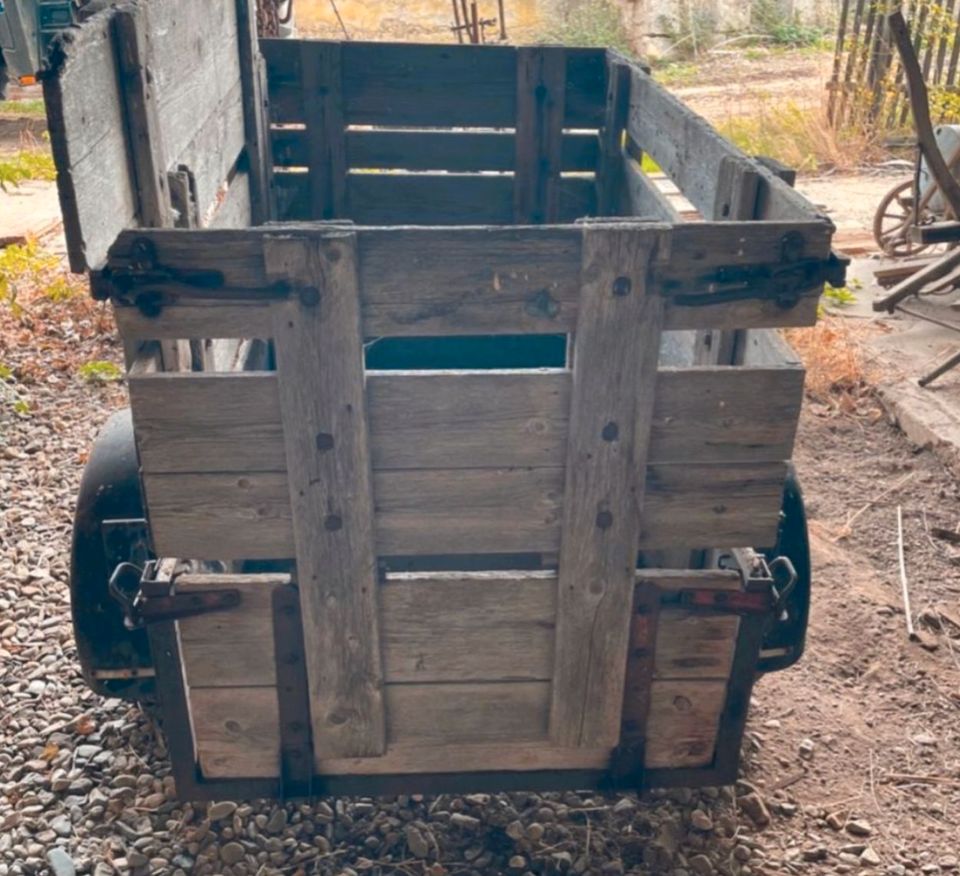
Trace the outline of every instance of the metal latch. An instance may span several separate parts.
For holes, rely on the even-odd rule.
[[[109,593],[122,606],[124,614],[124,624],[127,629],[139,629],[151,623],[174,620],[234,608],[241,603],[240,591],[236,589],[227,589],[158,595],[148,595],[144,593],[141,585],[150,572],[152,564],[142,567],[124,561],[116,567],[109,581]]]
[[[786,556],[780,556],[765,564],[768,574],[769,586],[761,590],[734,591],[712,590],[681,590],[680,595],[680,605],[686,608],[738,614],[782,615],[784,605],[797,581],[797,573],[791,561]]]

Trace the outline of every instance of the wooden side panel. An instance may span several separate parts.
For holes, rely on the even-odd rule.
[[[123,94],[119,80],[119,65],[112,33],[113,9],[97,13],[78,31],[71,31],[72,40],[59,39],[51,58],[52,68],[43,80],[51,143],[58,172],[58,188],[71,270],[78,273],[101,264],[120,230],[135,223],[138,207],[136,187],[127,144]]]
[[[648,153],[678,186],[686,197],[705,216],[711,216],[717,201],[718,170],[725,157],[751,165],[759,175],[759,196],[765,209],[761,219],[786,221],[819,218],[812,205],[766,168],[748,158],[713,130],[706,121],[691,110],[634,64],[631,91],[631,111],[628,126],[629,134],[643,151]]]
[[[664,608],[660,613],[656,645],[654,674],[656,678],[665,679],[696,678],[727,679],[730,674],[740,619],[734,615],[713,615],[676,608]]]
[[[343,46],[345,112],[347,124],[405,127],[513,127],[516,116],[516,49],[509,46],[465,46],[351,41]],[[567,49],[565,110],[565,128],[596,128],[600,124],[606,84],[605,57],[603,49]],[[291,40],[267,39],[261,42],[268,65],[272,120],[282,123],[302,121],[300,95],[302,76],[299,54],[291,49]],[[305,41],[310,50],[318,51],[322,41]]]
[[[326,43],[315,46],[302,41],[299,45],[303,79],[302,110],[306,126],[309,187],[309,218],[328,219],[344,215],[346,200],[346,153],[345,124],[343,112],[343,75],[341,46],[337,43]]]
[[[355,236],[342,234],[319,239],[269,238],[265,241],[265,256],[269,272],[298,289],[298,296],[275,308],[275,336],[280,411],[282,416],[308,673],[315,757],[378,755],[384,751],[385,737],[377,612],[373,504],[363,381],[362,343],[357,286]]]
[[[564,747],[614,746],[618,741],[636,553],[644,508],[645,477],[664,301],[645,286],[656,235],[639,226],[632,228],[584,229],[581,304],[574,349],[574,366],[559,567],[556,657],[550,719],[551,740]]]
[[[569,417],[571,373],[559,370],[551,372],[367,372],[367,396],[373,469],[560,467],[564,464]],[[145,473],[283,471],[286,467],[276,374],[265,372],[131,375],[129,381],[141,462]],[[790,457],[803,387],[802,367],[763,366],[740,368],[659,369],[649,455],[651,463],[688,463],[772,462]]]

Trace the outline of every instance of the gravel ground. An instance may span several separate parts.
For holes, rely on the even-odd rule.
[[[744,778],[737,787],[610,797],[592,793],[478,795],[324,800],[311,805],[236,800],[194,805],[177,799],[162,739],[148,715],[130,704],[93,696],[79,678],[71,630],[66,580],[72,507],[85,455],[100,424],[125,398],[122,385],[82,380],[83,363],[120,358],[108,318],[83,296],[62,303],[24,300],[21,319],[0,310],[0,364],[10,370],[0,410],[0,875],[33,874],[327,874],[663,873],[673,876],[750,876],[755,873],[952,873],[957,866],[960,765],[957,755],[960,678],[948,625],[928,629],[930,652],[906,640],[898,600],[889,518],[896,501],[905,504],[911,567],[917,574],[918,609],[956,603],[960,582],[949,550],[925,537],[923,511],[945,526],[960,521],[956,482],[929,453],[917,453],[871,409],[849,417],[819,406],[805,416],[797,454],[814,521],[817,591],[808,657],[797,669],[762,680],[755,697],[744,760]],[[855,511],[890,487],[896,487],[861,513],[848,536],[835,538]],[[28,403],[28,413],[16,413],[16,400]]]

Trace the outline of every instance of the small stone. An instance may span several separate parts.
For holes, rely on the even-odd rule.
[[[952,870],[957,869],[960,864],[957,857],[952,855],[949,855],[942,858],[938,861],[940,867],[944,870]]]
[[[419,858],[425,858],[429,852],[429,843],[420,830],[415,825],[407,825],[404,830],[405,837],[408,848],[413,856]]]
[[[130,867],[135,868],[149,865],[150,860],[147,856],[135,850],[131,850],[127,855],[127,861]]]
[[[162,793],[152,793],[144,798],[141,804],[143,808],[150,810],[159,808],[161,806],[166,802],[166,796]]]
[[[67,852],[59,847],[55,847],[47,853],[47,860],[50,866],[54,876],[75,876],[76,870],[73,860]]]
[[[635,803],[631,798],[623,797],[613,806],[613,812],[617,814],[621,814],[634,811],[637,808]]]
[[[840,852],[838,856],[838,860],[843,863],[855,865],[860,865],[859,856],[844,852]]]
[[[915,744],[921,746],[936,746],[938,743],[938,738],[932,734],[926,733],[922,733],[911,737],[911,741]]]
[[[785,802],[780,804],[780,813],[787,817],[793,817],[797,813],[798,809],[797,805],[795,804]]]
[[[222,801],[211,804],[207,812],[207,817],[212,821],[218,821],[229,817],[233,815],[237,808],[237,803],[230,801]]]
[[[733,856],[738,862],[743,863],[747,862],[751,856],[751,851],[746,845],[737,845],[733,851]]]
[[[519,840],[525,836],[525,831],[522,823],[518,820],[514,820],[507,825],[505,832],[509,838],[516,841]]]
[[[624,866],[622,861],[618,859],[614,859],[604,863],[601,868],[601,873],[607,874],[611,874],[611,876],[617,876],[624,873]]]
[[[268,821],[265,828],[267,832],[275,834],[282,832],[287,825],[288,817],[286,810],[283,807],[275,811],[271,816]]]
[[[691,870],[698,876],[710,876],[715,871],[712,863],[706,855],[699,854],[690,858],[688,863]]]
[[[804,861],[814,862],[825,861],[828,855],[828,851],[826,847],[822,846],[817,846],[808,848],[802,850],[801,855]]]
[[[42,695],[46,689],[46,684],[43,680],[37,679],[32,681],[31,681],[27,688],[28,693],[36,695]]]
[[[841,830],[844,825],[844,820],[840,813],[833,812],[827,815],[825,820],[829,827],[837,831]]]
[[[461,813],[453,813],[450,818],[451,824],[466,830],[476,830],[481,824],[480,819]]]
[[[861,854],[859,858],[860,863],[865,866],[880,866],[881,860],[878,854],[875,850],[868,846]]]
[[[243,846],[236,842],[229,842],[220,849],[220,857],[221,861],[229,865],[235,864],[239,862],[244,858],[245,852]]]
[[[807,760],[813,759],[815,748],[813,740],[806,738],[800,742],[798,751],[801,758]]]
[[[845,826],[848,833],[854,836],[865,837],[872,835],[873,831],[872,826],[864,819],[849,820]]]
[[[70,818],[64,815],[61,815],[51,821],[50,826],[60,837],[67,837],[71,835],[73,831],[73,826]]]
[[[712,831],[714,827],[713,821],[707,813],[701,809],[694,809],[691,814],[691,823],[696,830],[707,831]]]
[[[782,723],[777,719],[771,719],[764,722],[763,726],[768,729],[780,729]]]
[[[514,855],[509,860],[508,865],[511,869],[522,870],[526,865],[526,860],[524,856],[520,855]]]
[[[526,832],[527,837],[532,841],[536,842],[542,839],[545,831],[544,826],[536,822],[533,822],[527,827]]]
[[[137,779],[134,775],[128,774],[119,774],[110,782],[111,788],[137,788]]]
[[[770,824],[771,818],[768,808],[758,793],[750,793],[738,798],[738,807],[758,826],[762,828]]]

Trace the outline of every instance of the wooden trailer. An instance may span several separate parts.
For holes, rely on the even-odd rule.
[[[219,4],[152,0],[105,11],[61,38],[44,82],[72,267],[90,272],[93,295],[111,302],[127,353],[132,422],[95,447],[79,503],[72,588],[83,671],[95,689],[159,699],[180,796],[190,799],[497,788],[634,787],[730,783],[735,777],[751,688],[758,672],[790,664],[802,650],[810,576],[801,501],[787,471],[803,392],[803,368],[771,328],[813,325],[824,280],[842,284],[843,266],[831,253],[832,225],[764,164],[742,155],[629,59],[591,48],[387,44],[254,39],[248,0]],[[686,197],[686,214],[640,166],[648,154]]]

